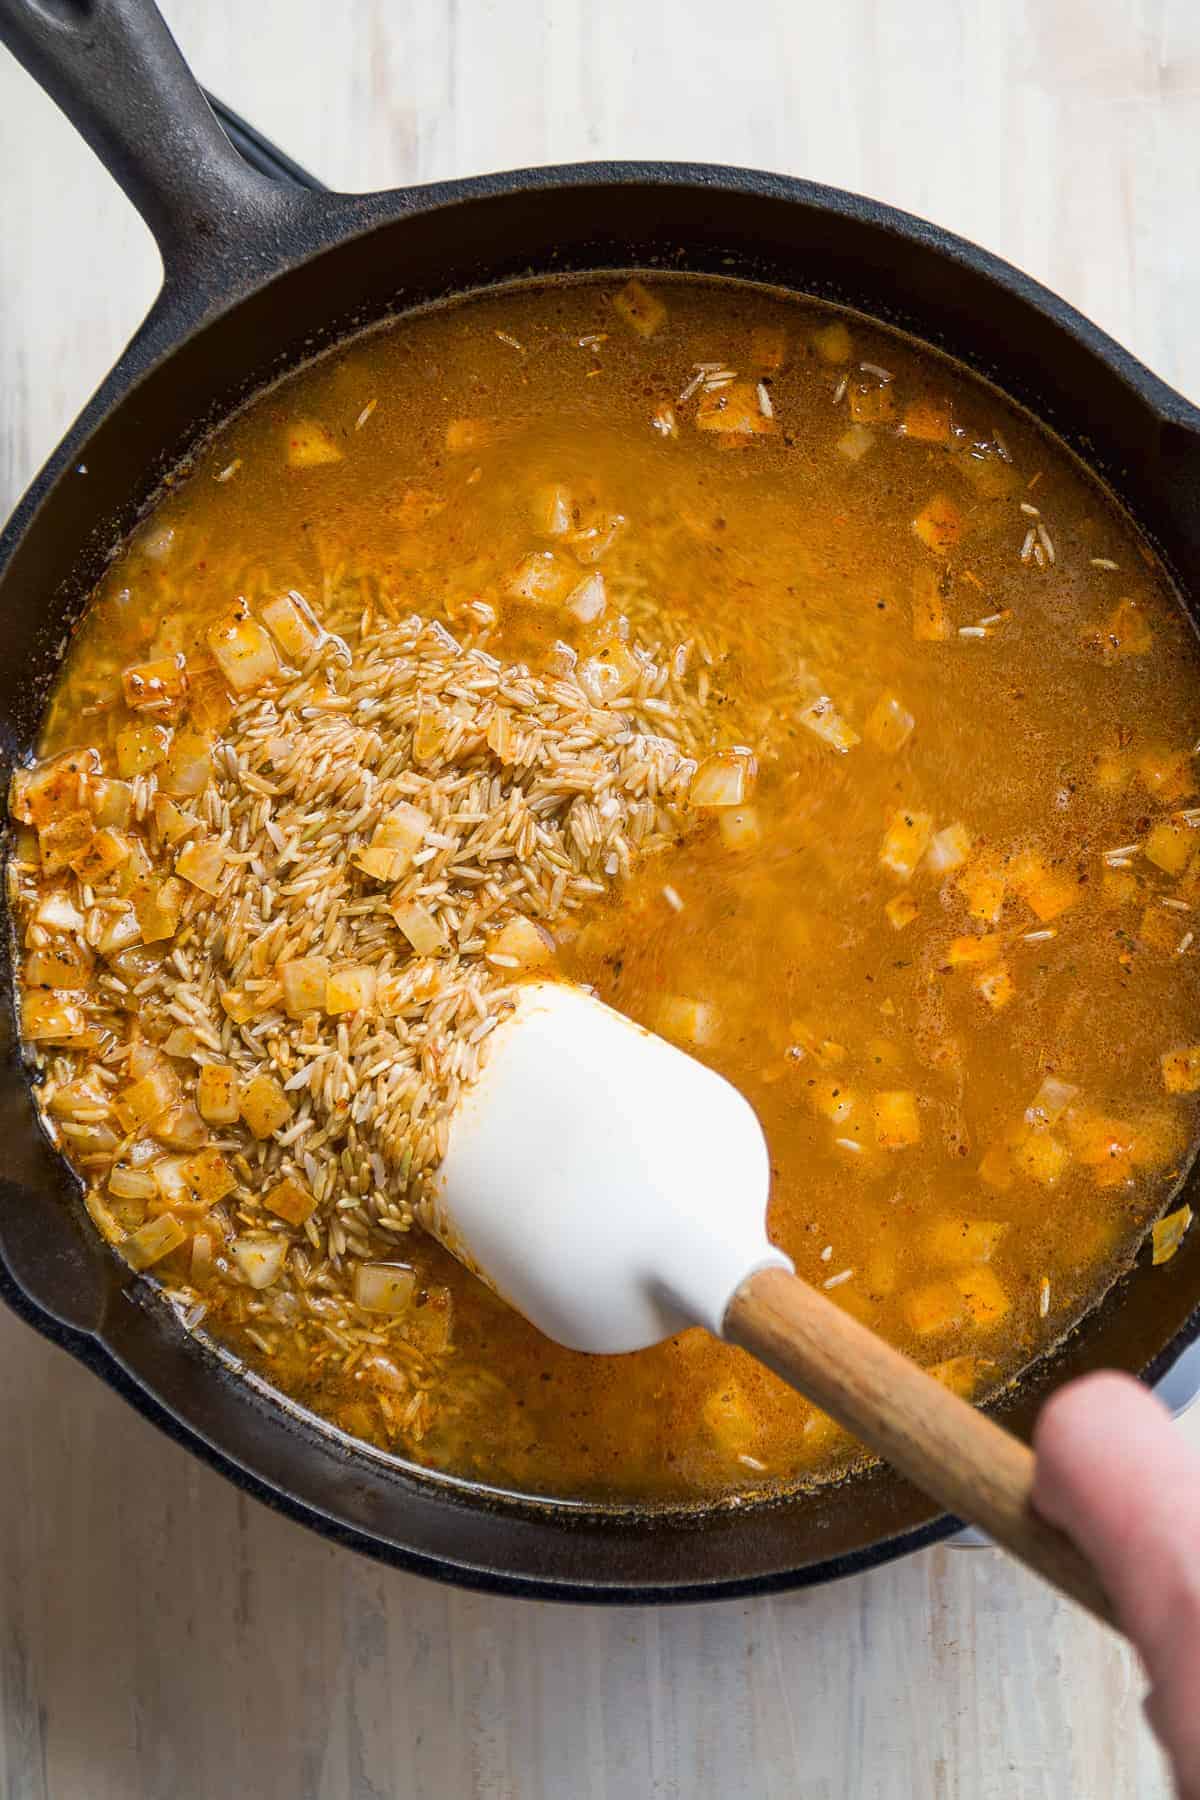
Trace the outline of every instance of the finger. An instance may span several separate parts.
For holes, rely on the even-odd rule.
[[[1103,1373],[1069,1385],[1052,1398],[1039,1418],[1034,1441],[1037,1458],[1033,1502],[1045,1516],[1065,1529],[1094,1564],[1124,1627],[1144,1657],[1154,1689],[1147,1711],[1152,1723],[1176,1760],[1184,1790],[1200,1792],[1200,1633],[1200,1464],[1159,1402],[1129,1377]]]

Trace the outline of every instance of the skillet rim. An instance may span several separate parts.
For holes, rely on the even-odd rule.
[[[259,245],[222,260],[220,292],[183,290],[170,277],[146,324],[31,484],[0,539],[0,582],[40,512],[100,426],[190,339],[227,318],[245,302],[311,261],[408,220],[478,201],[570,188],[702,189],[730,196],[758,196],[861,222],[936,253],[1000,286],[1100,360],[1163,423],[1197,435],[1200,413],[1107,334],[1030,277],[958,236],[891,208],[841,190],[753,170],[684,163],[600,163],[518,170],[363,196],[307,195],[298,208],[289,201],[287,249],[276,238],[266,259]],[[0,1274],[0,1296],[51,1339],[60,1343],[171,1436],[276,1509],[383,1561],[480,1589],[543,1598],[634,1603],[715,1599],[806,1586],[877,1565],[953,1534],[960,1522],[943,1516],[854,1551],[774,1573],[672,1586],[541,1581],[429,1557],[381,1542],[262,1479],[173,1414],[169,1406],[126,1370],[102,1338],[49,1319],[44,1305],[19,1286],[6,1267]],[[1147,1374],[1158,1373],[1200,1335],[1200,1297],[1189,1318],[1152,1361]],[[0,1221],[0,1257],[4,1254],[4,1225]]]

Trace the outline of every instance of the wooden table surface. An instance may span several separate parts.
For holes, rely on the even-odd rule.
[[[409,1800],[718,1800],[1013,1800],[1148,1800],[1170,1792],[1162,1762],[1140,1717],[1141,1677],[1129,1652],[990,1551],[937,1550],[813,1594],[669,1611],[597,1611],[464,1595],[357,1560],[249,1501],[156,1433],[72,1362],[8,1316],[0,1317],[0,1797],[4,1800]],[[959,230],[1042,277],[1187,392],[1200,390],[1200,11],[1187,0],[604,0],[168,0],[167,14],[202,79],[335,186],[375,187],[530,163],[613,156],[695,158],[777,168],[870,193]],[[156,254],[133,212],[31,82],[0,53],[0,502],[8,508],[135,325],[157,284]]]

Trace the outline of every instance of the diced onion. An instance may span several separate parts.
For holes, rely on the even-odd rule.
[[[236,1073],[230,1066],[214,1063],[205,1063],[201,1068],[197,1082],[197,1108],[203,1118],[212,1124],[231,1124],[240,1117],[240,1094]]]
[[[604,576],[598,571],[586,577],[568,594],[566,608],[583,623],[592,623],[605,612],[607,598]]]
[[[243,601],[207,632],[209,647],[224,676],[236,693],[245,693],[261,686],[275,676],[278,668],[277,654],[268,632],[254,619]]]
[[[854,421],[843,434],[837,439],[835,447],[839,454],[854,464],[859,462],[871,448],[875,440],[875,432],[870,426]]]
[[[867,719],[864,729],[865,737],[879,749],[889,754],[898,752],[908,740],[915,726],[915,718],[894,694],[884,692],[879,698]]]
[[[1152,1263],[1157,1266],[1165,1264],[1176,1254],[1192,1222],[1193,1214],[1191,1207],[1184,1205],[1156,1222],[1152,1228]]]
[[[893,814],[880,851],[880,860],[883,866],[904,881],[910,880],[926,850],[932,835],[933,821],[931,814],[901,809]]]
[[[509,579],[507,591],[513,597],[538,605],[555,605],[562,599],[572,585],[576,571],[549,550],[530,553],[517,565]]]
[[[376,969],[369,965],[344,965],[330,974],[326,987],[325,1010],[332,1015],[369,1010],[374,1001],[376,984]]]
[[[189,844],[177,857],[175,866],[178,874],[205,893],[215,896],[219,893],[226,861],[223,845],[211,840]]]
[[[186,1241],[187,1231],[171,1213],[167,1212],[146,1222],[120,1244],[121,1252],[130,1267],[137,1271],[142,1271],[152,1266]]]
[[[286,1177],[271,1188],[264,1197],[263,1204],[266,1209],[294,1226],[303,1225],[316,1209],[316,1200],[308,1189],[291,1177]]]
[[[286,656],[298,665],[305,663],[323,641],[326,635],[304,597],[297,590],[269,597],[259,605],[260,616]]]
[[[1002,1010],[1015,995],[1015,985],[1008,970],[1002,966],[998,969],[979,975],[974,985],[993,1011]]]
[[[281,1272],[288,1249],[287,1239],[281,1236],[248,1234],[234,1240],[231,1247],[233,1258],[244,1279],[251,1288],[261,1290],[271,1285]]]
[[[798,722],[841,754],[845,754],[861,741],[859,736],[847,723],[828,696],[823,695],[816,698],[798,713]]]
[[[638,335],[643,338],[653,337],[667,318],[667,307],[638,280],[632,278],[613,299],[614,309],[626,324]]]
[[[1007,1222],[961,1216],[942,1215],[932,1221],[923,1236],[924,1249],[932,1262],[950,1267],[989,1262],[1010,1228]]]
[[[962,823],[955,823],[936,833],[931,840],[927,855],[928,867],[936,876],[962,866],[967,861],[971,847],[971,836]]]
[[[1053,1076],[1047,1076],[1042,1082],[1033,1100],[1024,1115],[1026,1122],[1037,1130],[1054,1124],[1059,1120],[1079,1094],[1078,1086],[1063,1081]]]
[[[415,952],[420,955],[437,955],[448,948],[448,936],[445,926],[427,907],[417,901],[401,901],[394,904],[391,909],[395,922]]]
[[[538,490],[534,497],[532,509],[533,527],[538,534],[550,537],[562,537],[572,530],[575,518],[575,504],[568,488],[561,484],[552,484]]]
[[[734,749],[717,753],[701,762],[692,779],[689,792],[689,803],[693,808],[700,809],[741,806],[752,792],[756,771],[756,761],[750,750]]]
[[[392,1316],[403,1315],[411,1305],[415,1289],[415,1274],[411,1268],[403,1264],[364,1262],[357,1265],[354,1280],[354,1298],[357,1305],[365,1310]]]
[[[267,1075],[257,1075],[249,1082],[242,1092],[240,1102],[241,1117],[256,1138],[265,1139],[280,1129],[292,1114],[292,1104],[275,1079]]]
[[[715,1005],[696,999],[678,995],[665,997],[658,1008],[657,1027],[663,1036],[701,1047],[715,1043],[719,1036],[719,1015]]]
[[[305,469],[334,463],[342,459],[342,452],[329,429],[319,421],[305,418],[294,421],[286,428],[286,459],[289,467]]]
[[[554,961],[555,953],[554,941],[545,929],[523,915],[517,915],[508,921],[489,943],[488,958],[504,958],[504,965],[525,969],[543,967]]]
[[[956,546],[963,532],[964,522],[961,510],[951,498],[943,493],[933,496],[912,521],[912,529],[923,544],[936,555],[945,556]]]
[[[158,1186],[151,1169],[139,1168],[117,1163],[110,1172],[108,1180],[108,1187],[111,1194],[120,1199],[150,1200],[158,1193]]]
[[[326,1005],[326,990],[330,972],[330,961],[324,955],[293,959],[278,965],[278,974],[282,986],[285,1010],[290,1018],[299,1018],[307,1014],[321,1011]]]
[[[908,1090],[878,1092],[872,1102],[877,1142],[882,1149],[894,1150],[909,1147],[919,1142],[921,1134],[916,1094]]]
[[[1161,1067],[1164,1086],[1168,1092],[1187,1094],[1200,1091],[1200,1045],[1180,1047],[1161,1056]]]
[[[847,327],[838,319],[811,332],[811,341],[819,357],[828,364],[835,365],[847,363],[852,355],[852,341]]]
[[[637,685],[645,666],[633,650],[620,639],[615,639],[579,664],[577,672],[579,684],[595,706],[604,707],[621,698]]]

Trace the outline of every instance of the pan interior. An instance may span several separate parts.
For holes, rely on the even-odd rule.
[[[255,508],[267,500],[278,510],[291,508],[297,529],[305,529],[301,515],[308,509],[308,496],[298,485],[288,490],[273,485],[278,475],[272,467],[255,489],[255,459],[264,460],[267,440],[291,433],[293,444],[298,431],[297,420],[317,423],[317,458],[288,464],[288,452],[281,452],[283,462],[308,479],[315,468],[330,469],[347,460],[347,446],[355,446],[362,430],[390,430],[389,453],[393,461],[399,461],[399,442],[394,424],[386,428],[376,414],[380,402],[366,373],[380,374],[384,408],[399,397],[402,437],[408,436],[410,469],[398,490],[378,494],[378,512],[390,507],[399,509],[399,531],[405,535],[405,547],[391,578],[407,585],[427,579],[432,564],[427,544],[437,545],[437,517],[446,507],[440,491],[415,480],[440,482],[444,486],[458,478],[467,489],[475,483],[477,467],[485,482],[492,457],[511,459],[515,437],[507,435],[506,402],[506,372],[497,358],[526,358],[536,333],[536,311],[548,305],[545,293],[524,283],[516,285],[484,302],[455,302],[451,308],[443,306],[407,321],[401,335],[358,338],[353,345],[333,348],[302,376],[304,403],[300,408],[290,381],[282,383],[267,393],[241,416],[204,439],[193,451],[188,482],[173,481],[173,496],[157,511],[131,551],[113,562],[106,580],[106,605],[149,581],[149,563],[167,563],[175,551],[164,554],[162,534],[190,529],[187,514],[198,489],[203,493],[203,506],[211,517],[204,523],[210,537],[204,542],[227,542],[238,535],[223,525],[223,518],[237,518],[237,508]],[[936,499],[943,472],[927,473],[936,454],[950,454],[950,438],[939,444],[939,432],[946,436],[937,406],[939,383],[952,383],[962,378],[943,362],[937,362],[908,342],[892,337],[881,337],[866,319],[829,310],[801,311],[775,291],[739,284],[710,289],[693,281],[664,281],[637,288],[637,293],[644,293],[669,316],[689,318],[689,308],[711,306],[710,293],[721,293],[720,305],[727,310],[726,330],[738,334],[738,344],[752,364],[753,381],[731,365],[734,360],[733,338],[729,337],[729,347],[714,343],[714,349],[726,348],[724,357],[697,355],[706,347],[702,332],[710,326],[689,325],[691,350],[680,359],[680,347],[676,346],[674,363],[665,349],[646,349],[646,363],[642,372],[646,388],[638,401],[646,400],[648,431],[657,428],[656,420],[666,426],[657,435],[672,444],[681,425],[675,409],[683,415],[688,427],[702,434],[704,417],[717,419],[711,435],[717,440],[737,434],[723,429],[722,407],[745,389],[751,392],[755,424],[744,433],[767,441],[750,447],[746,455],[770,454],[779,448],[794,448],[787,436],[802,437],[801,421],[811,418],[818,398],[829,406],[828,418],[837,422],[837,436],[827,448],[830,455],[839,455],[853,471],[867,454],[901,454],[896,447],[901,436],[921,441],[921,477]],[[1018,499],[1015,477],[1009,479],[1009,472],[1021,462],[1024,436],[1050,449],[1046,438],[993,391],[986,393],[985,407],[1003,410],[1000,424],[991,417],[986,437],[981,423],[956,428],[964,435],[961,450],[973,466],[967,481],[975,481],[970,504],[984,518],[995,518],[995,508],[1011,502],[1011,523],[1020,528],[1015,556],[1024,580],[1033,580],[1035,571],[1047,575],[1047,561],[1057,557],[1051,542],[1047,551],[1049,532],[1041,523],[1043,509],[1029,500]],[[621,368],[621,351],[604,349],[623,328],[629,339],[624,353],[627,370],[632,355],[642,355],[638,319],[630,319],[630,306],[613,308],[613,292],[618,301],[634,290],[610,278],[598,284],[562,283],[551,298],[551,322],[545,355],[577,353],[588,363],[581,373],[581,381],[596,377],[603,382],[609,357]],[[733,1453],[751,1469],[759,1462],[769,1479],[756,1484],[757,1498],[778,1499],[794,1490],[798,1472],[788,1468],[782,1479],[778,1461],[765,1463],[756,1450],[763,1448],[758,1436],[744,1434],[740,1411],[742,1393],[753,1378],[744,1373],[722,1373],[711,1390],[712,1416],[709,1428],[719,1441],[725,1437],[725,1450],[735,1437],[740,1442],[745,1437],[745,1449]],[[412,394],[405,392],[405,372],[399,362],[372,369],[390,342],[421,342],[420,331],[433,334],[425,340],[434,346],[434,353],[418,359],[426,373],[434,368],[444,386],[460,381],[465,392],[453,395],[452,419],[436,415],[437,437],[423,437],[412,421]],[[920,643],[942,639],[923,639],[918,631],[918,616],[908,616],[918,602],[927,569],[941,569],[936,556],[945,556],[944,550],[922,542],[915,554],[905,535],[909,557],[898,570],[895,566],[873,572],[873,606],[880,610],[903,607],[903,629],[907,638],[914,634]],[[1021,1329],[1034,1335],[1024,1340],[1043,1355],[1050,1354],[1084,1314],[1088,1304],[1129,1266],[1136,1240],[1130,1235],[1095,1267],[1089,1292],[1079,1291],[1078,1300],[1070,1300],[1063,1312],[1051,1314],[1052,1324],[1036,1328],[1030,1318]],[[615,970],[611,944],[605,942],[602,922],[596,944],[586,950],[567,950],[567,961],[576,973],[602,986],[607,982],[609,995],[635,1012],[646,1012],[646,988],[637,986],[637,978],[622,968]],[[1081,541],[1086,530],[1095,535],[1091,547],[1100,551],[1113,548],[1112,533],[1128,533],[1128,523],[1118,517],[1111,500],[1087,485],[1087,498],[1078,503],[1079,520],[1056,520],[1056,531],[1062,527],[1066,534],[1060,536],[1060,553],[1067,553],[1073,530]],[[634,1493],[614,1498],[599,1487],[582,1495],[578,1502],[594,1511],[598,1507],[628,1507],[652,1503],[690,1510],[714,1498],[745,1504],[747,1489],[730,1485],[722,1494],[705,1494],[701,1500],[688,1495],[684,1486],[660,1497]],[[255,545],[236,572],[226,565],[215,565],[211,554],[190,557],[189,588],[193,594],[208,581],[215,586],[232,583],[239,593],[249,589],[252,606],[261,597],[254,588],[254,564],[262,562],[261,545]],[[486,435],[466,446],[452,445],[449,434],[456,425],[474,425],[476,416],[463,410],[469,388],[472,403],[484,405],[500,418],[497,435],[491,442]],[[811,1036],[811,1023],[802,1019],[793,1032],[793,1041],[783,1045],[783,1056],[798,1053],[814,1067],[820,1067],[832,1041],[834,1049],[845,1049],[826,1035]],[[721,494],[721,507],[693,518],[687,528],[703,547],[703,557],[729,526]],[[622,616],[631,615],[637,624],[637,580],[646,583],[646,561],[642,552],[642,561],[614,574],[613,581],[626,581],[626,589],[622,589]],[[824,667],[845,670],[847,662],[846,649],[829,637],[829,617],[820,621],[826,636],[820,643],[806,646],[824,658]],[[265,585],[315,592],[318,586],[316,565],[310,567],[300,560],[299,572],[285,581],[269,570]],[[817,573],[809,579],[837,587],[837,559],[826,548],[816,549],[805,549]],[[852,1466],[847,1451],[839,1449],[817,1463],[817,1469],[806,1469],[798,1479],[809,1484],[818,1468],[826,1478],[839,1476]],[[903,418],[898,418],[892,393],[901,373],[888,364],[903,364],[904,358],[916,358]],[[981,1381],[983,1390],[999,1394],[1019,1371],[1024,1359],[1005,1366],[992,1356],[993,1371]],[[59,699],[59,713],[50,715],[50,739],[58,748],[71,742],[77,724],[65,717]],[[756,332],[765,340],[776,330],[788,341],[788,326],[792,327],[792,343],[774,361],[775,351],[770,346],[747,349]],[[464,350],[467,337],[477,337],[482,330],[489,334],[489,353],[474,368]],[[965,627],[969,635],[976,631],[985,640],[1000,629],[1010,611],[999,598],[993,608],[996,624]],[[529,649],[521,634],[529,635],[531,624],[518,605],[509,624],[515,635],[510,642]],[[525,1483],[490,1483],[497,1494],[528,1494],[543,1484],[536,1480]],[[588,563],[584,539],[595,529],[579,526],[579,552],[570,553],[579,564],[579,580],[584,581]],[[197,1294],[180,1294],[180,1281],[174,1283],[186,1319],[199,1324],[193,1313],[201,1302]],[[1002,589],[1002,573],[992,570],[984,548],[984,580],[978,582],[981,589]],[[621,493],[618,506],[613,502],[612,516],[626,520],[637,503]],[[810,1413],[802,1413],[788,1422],[789,1431],[800,1433],[812,1430]],[[743,508],[754,507],[740,464],[734,487],[743,484],[738,490]],[[444,1271],[425,1271],[426,1281],[441,1290],[453,1278]],[[747,547],[738,543],[735,532],[717,545],[723,557],[729,544],[736,544],[736,553],[745,562]],[[1080,592],[1071,592],[1066,600],[1057,595],[1053,605],[1061,609],[1084,604]],[[1028,1290],[1024,1300],[1033,1301],[1034,1270],[1024,1266],[1019,1278]],[[802,383],[797,392],[789,392],[787,368],[791,364],[802,372]],[[87,654],[89,625],[85,627],[71,653],[77,659]],[[1161,1187],[1146,1198],[1145,1220],[1164,1198]],[[788,1111],[793,1111],[812,1097],[802,1091],[788,1095]],[[865,1147],[849,1135],[857,1128],[847,1124],[841,1139],[858,1153]],[[869,697],[856,694],[856,711],[863,721],[869,710]],[[1185,635],[1181,635],[1172,656],[1182,660],[1190,652]],[[344,510],[349,502],[343,490],[335,490],[333,513]],[[1085,559],[1088,568],[1117,561],[1117,557],[1098,555]],[[522,529],[539,539],[553,537],[554,531],[525,525]],[[427,506],[435,506],[429,518],[415,518],[409,501],[416,495],[417,513]],[[672,513],[683,511],[678,493],[668,493],[667,508]],[[1102,586],[1101,575],[1112,571],[1101,569],[1086,579],[1098,593]],[[798,712],[807,708],[813,697],[806,691],[794,699]],[[746,1067],[735,1067],[731,1071],[745,1084],[754,1078]],[[837,1099],[837,1085],[843,1076],[820,1074],[820,1082],[833,1082],[833,1098]],[[568,445],[555,445],[553,454],[571,463]],[[1043,479],[1043,471],[1033,465],[1039,460],[1032,452],[1029,468],[1037,482]],[[685,1404],[684,1396],[694,1390],[687,1381],[679,1381],[680,1404]],[[1069,481],[1078,482],[1081,494],[1085,489],[1077,468],[1071,464]],[[979,697],[973,709],[973,722],[978,725],[985,697]],[[838,609],[846,613],[847,591],[837,590]],[[762,1111],[770,1111],[770,1096],[764,1090],[758,1101]],[[978,487],[981,480],[1001,483],[996,493]],[[705,505],[701,491],[713,476],[707,472],[695,485]],[[810,1275],[820,1280],[826,1273],[815,1259]],[[659,588],[668,580],[656,566],[652,571]],[[572,475],[577,487],[588,479],[582,469]],[[749,653],[741,643],[735,653],[744,665]],[[905,493],[902,504],[912,512],[917,501]],[[596,645],[582,639],[575,650],[596,650]],[[876,1285],[894,1281],[894,1276],[875,1274]],[[1180,1164],[1180,1150],[1174,1147],[1168,1161]],[[1067,452],[1056,445],[1052,453],[1067,462]],[[817,1076],[805,1076],[804,1087],[817,1086]],[[376,1453],[390,1454],[385,1440],[376,1446]],[[539,1436],[550,1435],[543,1415]],[[656,959],[663,951],[657,940],[651,953]],[[658,870],[658,887],[676,888],[673,882],[663,883]],[[839,1183],[845,1179],[839,1168],[830,1178]],[[827,1238],[834,1234],[831,1223],[819,1234]],[[671,422],[659,418],[663,408],[671,411]],[[903,1094],[907,1089],[888,1087],[886,1094]],[[644,342],[650,343],[660,330],[656,325]],[[534,548],[533,556],[549,556],[552,552]],[[946,1280],[940,1277],[929,1285],[945,1288]],[[689,876],[695,874],[686,858],[682,866]],[[845,1123],[841,1105],[837,1105],[838,1123]],[[893,1288],[886,1286],[879,1300],[886,1300]],[[354,534],[362,532],[362,521],[353,523]],[[963,1215],[970,1225],[980,1221],[973,1215]],[[239,1342],[239,1354],[246,1354],[245,1338]],[[735,654],[728,648],[721,655],[728,661]],[[975,476],[975,467],[988,472],[984,478]],[[885,481],[875,492],[892,491]],[[796,1255],[801,1255],[802,1239],[797,1237]],[[931,564],[920,559],[927,553],[935,559]],[[761,536],[761,522],[757,522],[753,535]],[[300,1387],[296,1396],[303,1400],[307,1391]],[[995,738],[1000,728],[999,720],[990,734]],[[628,1454],[628,1442],[623,1442],[620,1454]],[[1042,923],[1042,912],[1034,905],[1037,920]],[[549,479],[549,465],[539,473]],[[828,1220],[837,1217],[836,1211],[828,1211]],[[486,325],[479,308],[486,307]],[[321,422],[325,419],[336,419],[332,426]],[[1078,620],[1071,629],[1079,636]],[[1028,936],[1043,936],[1034,928]],[[1092,600],[1092,589],[1088,589],[1087,604]],[[976,1214],[980,1201],[972,1199]],[[786,317],[789,326],[776,322]],[[1146,1096],[1139,1096],[1139,1103],[1146,1104]],[[1059,915],[1046,911],[1047,919]],[[706,443],[701,435],[695,445]],[[788,425],[788,413],[796,423]],[[1172,630],[1164,618],[1164,630]],[[609,1472],[618,1460],[613,1456]],[[327,473],[326,482],[337,478]],[[836,1057],[831,1067],[841,1066]],[[819,1245],[810,1249],[820,1255]],[[892,441],[892,432],[896,432],[896,446]],[[836,742],[832,751],[843,749]],[[947,1265],[954,1270],[954,1257]],[[205,1322],[212,1321],[212,1308]],[[508,367],[523,367],[518,361]],[[238,499],[244,489],[247,499]],[[787,631],[784,616],[781,630]],[[710,621],[693,621],[694,626]],[[779,446],[771,440],[779,436]],[[1045,487],[1037,498],[1045,497]],[[844,416],[837,411],[844,405]],[[440,1273],[444,1280],[433,1280]],[[810,1147],[810,1166],[814,1147]],[[855,1278],[853,1268],[848,1280]]]

